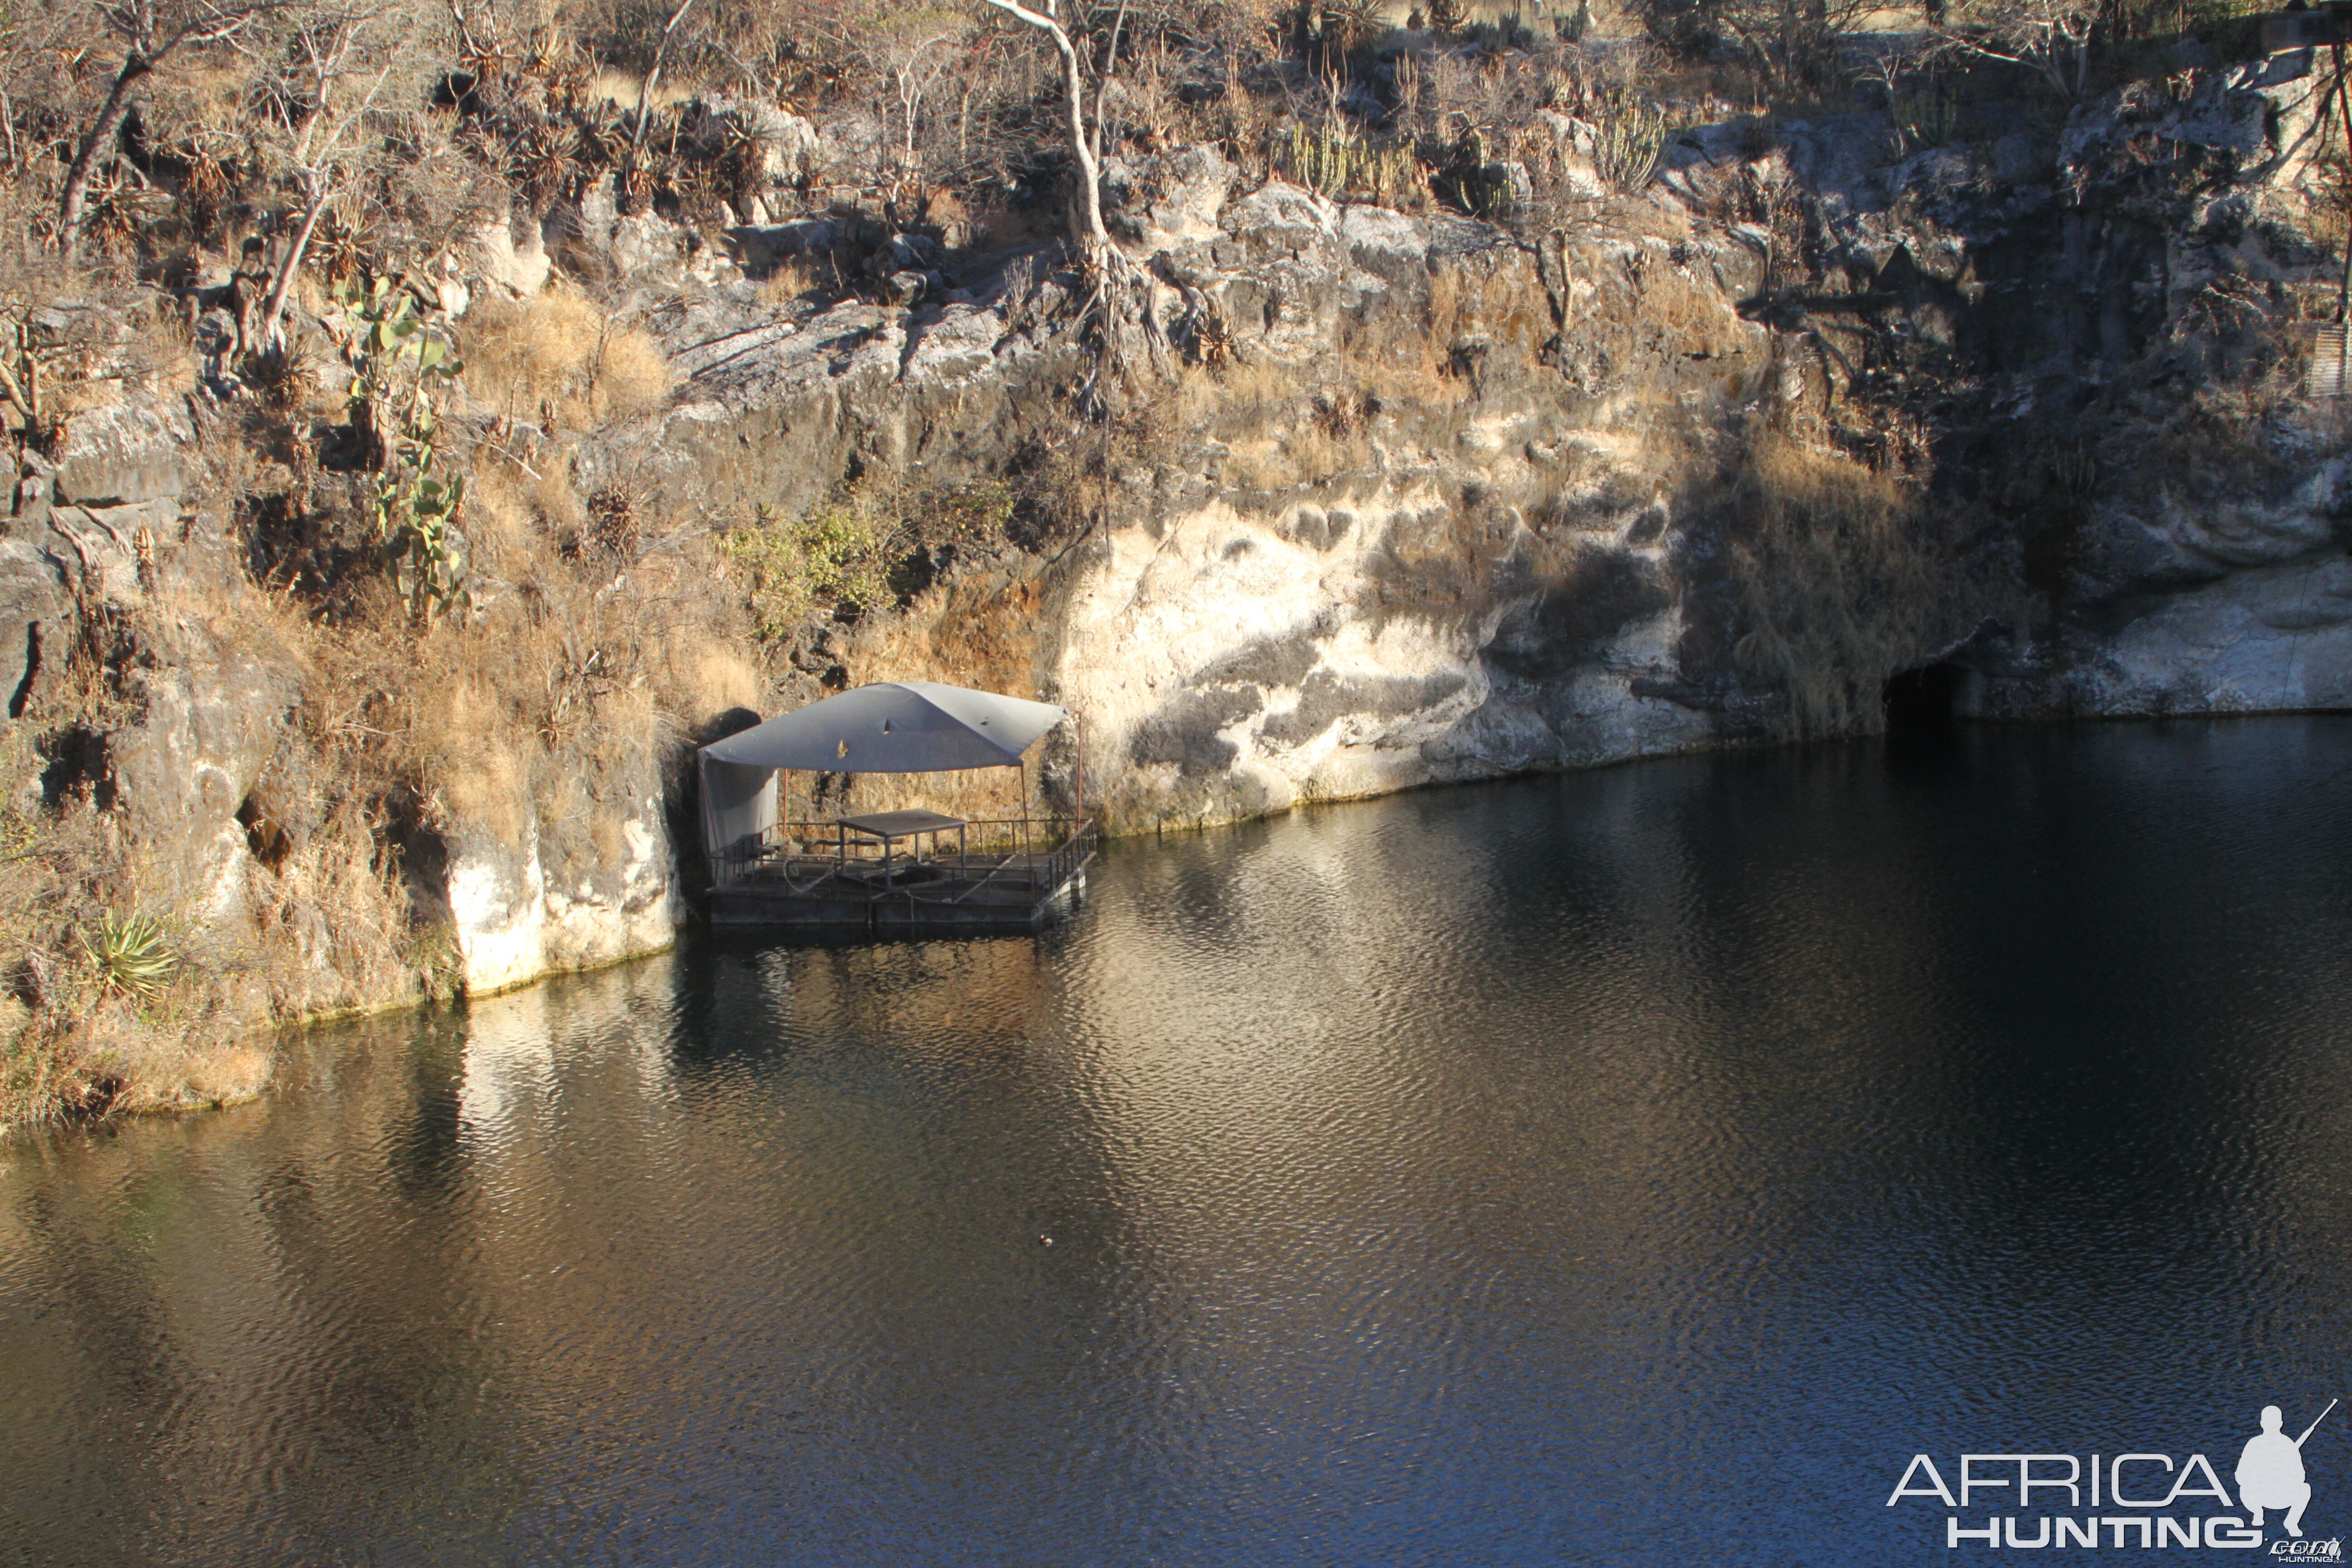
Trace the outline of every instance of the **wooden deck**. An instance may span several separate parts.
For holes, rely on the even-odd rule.
[[[1095,848],[1095,833],[1088,826],[1076,831],[1051,851],[894,856],[887,858],[809,853],[806,839],[737,855],[715,867],[709,914],[714,926],[808,928],[901,931],[914,930],[1026,930],[1041,924],[1081,886]]]

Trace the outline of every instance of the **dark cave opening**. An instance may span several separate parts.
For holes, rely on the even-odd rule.
[[[1885,725],[1890,734],[1925,734],[1948,731],[1958,720],[1966,671],[1958,665],[1947,661],[1938,661],[1895,674],[1885,682],[1882,697]]]

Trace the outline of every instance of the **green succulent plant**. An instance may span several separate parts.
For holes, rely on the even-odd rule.
[[[163,921],[154,916],[136,912],[124,917],[110,910],[102,914],[95,924],[81,927],[77,934],[79,944],[105,989],[144,1001],[161,993],[179,968],[182,957],[169,944]]]
[[[383,558],[418,622],[472,604],[466,584],[466,554],[459,520],[467,493],[465,475],[439,473],[443,431],[435,400],[436,385],[445,387],[461,374],[464,366],[445,341],[433,335],[412,294],[386,279],[347,282],[338,295],[354,364],[353,403],[365,407],[371,426],[385,437],[384,463],[373,480],[372,509]]]

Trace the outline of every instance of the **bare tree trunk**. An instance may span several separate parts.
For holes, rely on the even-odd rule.
[[[85,207],[88,191],[102,153],[110,152],[130,106],[131,88],[154,68],[147,55],[134,48],[128,53],[97,118],[68,170],[61,199],[59,225],[59,240],[69,252],[78,246],[85,218]]]
[[[1109,238],[1103,218],[1101,195],[1101,93],[1097,91],[1096,123],[1090,133],[1085,109],[1086,67],[1067,30],[1054,14],[1055,0],[1038,0],[1044,10],[1033,10],[1022,0],[987,0],[988,4],[1049,35],[1062,58],[1069,148],[1077,171],[1076,199],[1072,203],[1071,226],[1087,300],[1081,317],[1081,332],[1091,340],[1093,368],[1076,395],[1077,405],[1090,416],[1101,413],[1120,389],[1131,386],[1141,356],[1155,372],[1167,368],[1167,345],[1157,315],[1161,292],[1148,273],[1139,277]],[[1126,17],[1124,0],[1112,30],[1112,50]],[[1107,79],[1115,62],[1115,53],[1099,74]]]
[[[1099,190],[1099,163],[1087,128],[1084,110],[1084,79],[1081,62],[1068,32],[1054,16],[1030,9],[1019,0],[986,0],[991,5],[1043,31],[1052,37],[1063,59],[1069,136],[1072,152],[1078,165],[1081,189],[1074,216],[1075,239],[1083,259],[1092,266],[1101,266],[1111,252],[1111,244],[1102,220]]]
[[[298,278],[313,232],[333,194],[332,183],[321,176],[316,184],[291,247],[279,268],[257,331],[257,346],[265,350],[276,345],[279,323],[293,284]]]
[[[1116,72],[1120,38],[1128,13],[1128,0],[1122,0],[1110,31],[1096,92],[1096,113],[1091,133],[1091,150],[1098,164],[1105,129],[1105,100],[1109,80]]]
[[[641,151],[644,143],[652,98],[665,66],[672,34],[695,1],[683,0],[665,26],[659,39],[655,61],[641,87],[637,120],[633,137],[633,148]]]
[[[1097,264],[1110,244],[1101,214],[1099,188],[1099,163],[1087,132],[1083,108],[1083,80],[1077,58],[1066,35],[1055,29],[1064,57],[1066,87],[1071,145],[1079,167],[1080,198],[1076,214],[1081,228],[1076,237],[1083,257]]]

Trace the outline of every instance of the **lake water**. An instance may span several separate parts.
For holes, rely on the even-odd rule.
[[[834,948],[715,944],[446,1013],[323,1034],[272,1102],[0,1144],[0,1563],[1874,1564],[1955,1560],[1940,1500],[1887,1498],[1920,1452],[1956,1488],[1961,1454],[2124,1455],[2134,1501],[2166,1491],[2202,1452],[2224,1486],[2266,1403],[2297,1433],[2352,1375],[2352,721],[1965,730],[1954,738],[1679,760],[1317,810],[1256,827],[1113,847],[1070,921],[1039,938]],[[2305,1443],[2315,1539],[2352,1526],[2352,1406]],[[2046,1487],[2019,1509],[2013,1460],[1954,1518],[2158,1517]],[[2162,1518],[2220,1514],[2200,1477]],[[2126,1528],[2071,1557],[2141,1556]]]

